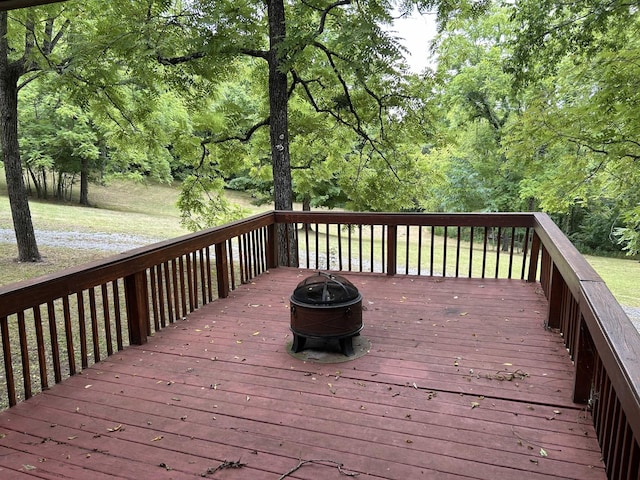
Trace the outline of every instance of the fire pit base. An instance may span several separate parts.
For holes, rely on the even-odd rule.
[[[342,354],[348,357],[354,355],[353,342],[353,338],[359,335],[359,331],[354,334],[353,333],[345,336],[319,337],[309,337],[301,335],[293,331],[293,343],[291,348],[294,353],[298,353],[305,349],[305,347],[308,338],[311,338],[321,340],[326,343],[332,340],[337,340]]]
[[[298,352],[293,351],[293,336],[290,337],[285,347],[287,353],[292,357],[297,360],[307,363],[329,364],[350,362],[364,356],[371,351],[371,341],[363,334],[351,337],[353,350],[353,355],[347,356],[342,352],[338,341],[340,340],[314,337],[305,338],[304,349]]]

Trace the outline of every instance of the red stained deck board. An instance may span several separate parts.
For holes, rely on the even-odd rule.
[[[61,465],[68,464],[67,478],[89,478],[87,472],[133,478],[195,478],[226,460],[246,462],[245,468],[218,470],[211,478],[277,479],[303,459],[323,459],[343,463],[346,471],[359,473],[358,478],[439,478],[605,479],[595,435],[582,406],[571,402],[572,365],[558,335],[543,329],[546,302],[535,284],[513,281],[390,276],[344,273],[363,294],[364,337],[371,341],[371,352],[345,363],[325,364],[301,361],[286,352],[290,340],[288,298],[299,281],[312,272],[281,267],[263,275],[158,333],[146,345],[127,349],[0,415],[0,447],[10,454],[0,455],[0,467],[22,471],[21,465],[37,461],[42,449],[37,440],[45,440],[47,459],[26,475],[37,471],[41,478],[59,478]],[[305,465],[287,478],[345,478],[334,465]],[[525,373],[524,378],[505,379],[513,372]],[[74,452],[65,460],[64,451]]]

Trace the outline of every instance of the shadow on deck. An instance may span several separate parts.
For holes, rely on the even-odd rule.
[[[559,334],[543,329],[547,303],[537,284],[513,280],[400,277],[361,273],[346,275],[363,294],[363,337],[371,343],[371,350],[361,358],[341,363],[303,362],[289,353],[289,294],[310,271],[281,268],[270,271],[154,335],[145,346],[131,346],[43,393],[0,414],[0,475],[4,478],[192,478],[200,476],[225,479],[338,478],[358,474],[357,478],[412,479],[487,478],[550,479],[558,478],[605,479],[605,473],[593,426],[583,407],[572,402],[573,368]]]

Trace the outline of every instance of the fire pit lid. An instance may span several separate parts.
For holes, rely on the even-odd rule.
[[[291,299],[299,303],[313,305],[332,305],[351,301],[357,299],[360,295],[357,288],[348,280],[341,276],[323,272],[317,272],[317,274],[310,276],[306,278],[298,284],[293,293]]]

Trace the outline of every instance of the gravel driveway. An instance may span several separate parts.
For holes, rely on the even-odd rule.
[[[151,237],[123,234],[101,233],[71,232],[67,232],[44,230],[36,230],[37,243],[45,246],[104,251],[118,253],[162,240],[160,239]],[[0,228],[0,243],[15,243],[15,235],[13,229],[4,229]]]

